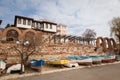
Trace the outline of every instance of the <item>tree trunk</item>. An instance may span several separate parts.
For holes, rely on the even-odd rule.
[[[28,62],[27,64],[29,57],[30,56],[26,56],[23,61],[23,63],[26,67],[28,64]]]

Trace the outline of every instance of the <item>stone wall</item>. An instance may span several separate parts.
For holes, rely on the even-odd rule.
[[[30,57],[30,59],[40,59],[42,54],[44,56],[46,57],[44,58],[48,58],[50,56],[54,57],[60,55],[58,56],[62,55],[66,55],[71,54],[71,55],[76,54],[76,55],[85,54],[91,54],[95,53],[94,50],[94,46],[86,45],[80,45],[72,43],[67,43],[69,44],[55,44],[57,45],[53,44],[55,45],[40,46],[37,47],[37,51],[33,53]],[[10,43],[6,44],[1,44],[0,46],[5,49],[6,49],[8,53],[7,58],[7,62],[10,63],[19,63],[20,61],[20,56],[18,52],[13,49],[9,49],[12,47],[10,46],[15,46],[15,44],[11,44]]]

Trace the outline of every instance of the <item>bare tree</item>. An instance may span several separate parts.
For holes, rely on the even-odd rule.
[[[16,41],[16,46],[12,47],[16,50],[14,51],[18,51],[16,52],[20,55],[21,63],[21,72],[19,73],[23,73],[23,65],[25,65],[26,66],[30,55],[32,55],[36,50],[36,38],[32,32],[28,32],[25,36],[25,38],[24,39],[19,41],[20,40]]]
[[[24,73],[22,72],[23,70],[23,65],[25,65],[26,67],[28,59],[30,55],[31,55],[36,51],[36,47],[34,43],[34,40],[31,44],[29,41],[25,40],[22,41],[18,41],[16,42],[16,46],[14,46],[15,51],[17,51],[19,53],[21,61],[21,73]]]
[[[92,41],[96,36],[96,32],[94,30],[90,29],[86,29],[84,33],[82,35],[87,41],[89,45],[91,40]]]
[[[120,17],[116,17],[115,19],[114,17],[111,23],[111,36],[114,36],[117,42],[118,42],[119,52],[120,54]]]
[[[18,41],[16,42],[16,46],[14,46],[14,49],[20,54],[21,62],[21,71],[23,71],[22,68],[23,65],[26,65],[30,55],[31,55],[35,52],[40,53],[38,54],[42,55],[41,52],[41,50],[43,46],[47,46],[49,44],[44,44],[48,41],[48,37],[44,39],[43,40],[43,36],[42,33],[38,33],[38,36],[35,37],[35,35],[33,33],[29,32],[25,35],[25,37],[22,41]]]

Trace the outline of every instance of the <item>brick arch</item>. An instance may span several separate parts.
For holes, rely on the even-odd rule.
[[[110,41],[112,49],[117,48],[117,46],[115,40],[112,38],[110,38]],[[113,46],[112,44],[113,42]]]
[[[105,37],[104,39],[105,41],[105,49],[106,51],[109,50],[109,51],[113,49],[112,48],[111,43],[109,38]],[[107,40],[107,44],[106,42]],[[108,48],[107,47],[108,44]]]
[[[19,41],[21,38],[22,33],[21,30],[16,27],[9,27],[7,28],[3,31],[3,32],[2,36],[4,40],[6,40],[6,36],[8,31],[10,30],[14,30],[17,31],[19,36],[18,37]]]
[[[106,47],[105,39],[101,37],[98,37],[96,41],[96,46],[98,49],[101,45],[102,44],[103,50],[106,51],[105,47]],[[100,39],[102,42],[102,43],[100,43]]]
[[[37,32],[35,30],[31,29],[28,29],[24,31],[23,30],[22,39],[24,39],[26,34],[29,32],[30,32],[34,33],[35,37],[34,37],[36,40],[37,36]]]

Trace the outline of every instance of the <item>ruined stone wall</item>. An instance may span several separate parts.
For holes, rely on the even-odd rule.
[[[105,37],[104,38],[102,37],[98,37],[96,41],[96,47],[98,48],[102,47],[104,52],[111,51],[112,51],[116,48],[117,48],[115,40],[113,38],[109,38]]]
[[[37,47],[37,51],[33,53],[30,57],[30,59],[40,59],[40,56],[43,55],[47,56],[48,55],[52,55],[54,57],[56,55],[65,55],[72,54],[70,55],[76,54],[77,55],[86,54],[90,54],[95,53],[94,50],[94,46],[86,45],[80,45],[76,44],[76,45],[72,43],[73,44],[62,44],[64,45],[58,44],[54,45],[42,46],[43,47],[40,46]],[[13,49],[11,49],[10,50],[11,46],[15,46],[17,44],[13,44],[7,43],[9,44],[1,44],[1,48],[2,47],[8,51],[7,62],[9,63],[13,63],[11,62],[15,63],[19,63],[20,61],[20,56],[18,52]],[[41,47],[41,49],[39,48]]]

